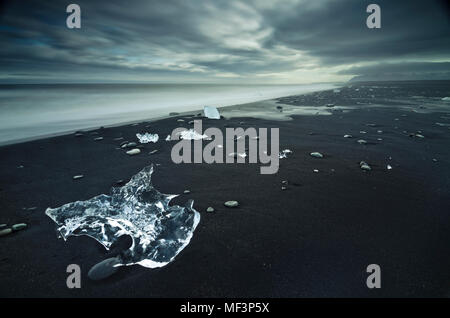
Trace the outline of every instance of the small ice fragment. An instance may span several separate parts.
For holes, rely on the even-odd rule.
[[[126,154],[131,155],[136,155],[141,153],[141,150],[137,148],[133,148],[135,149],[132,149],[126,152]]]
[[[425,138],[423,135],[419,134],[415,134],[416,137],[421,138]]]
[[[318,169],[314,169],[313,171],[314,173],[318,173],[320,171]]]
[[[77,180],[82,178],[85,176],[83,175],[75,175],[74,177],[73,175],[73,180]]]
[[[279,154],[279,159],[287,158],[287,155],[292,153],[292,151],[288,149],[284,149],[286,150],[282,150]]]
[[[371,168],[366,162],[362,161],[360,163],[360,168],[363,170],[370,171],[371,169]]]
[[[168,135],[165,140],[166,141],[171,141],[171,137],[172,136]]]
[[[364,131],[360,131],[361,134],[366,134],[368,132]]]
[[[387,166],[387,170],[392,170],[392,166],[388,164]]]
[[[444,101],[450,101],[450,97],[445,97],[441,99]]]
[[[200,134],[193,129],[188,129],[190,130],[185,130],[180,132],[180,138],[184,140],[198,140],[208,138],[208,136],[204,134]]]
[[[323,158],[323,155],[321,153],[317,152],[312,152],[309,154],[313,157],[318,158]]]
[[[98,137],[94,138],[94,141],[100,141],[104,139],[103,137]]]
[[[214,208],[212,207],[208,207],[206,211],[206,212],[210,213],[214,212]]]
[[[210,119],[220,119],[220,115],[219,112],[216,107],[212,106],[204,106],[204,113],[205,117],[206,117]]]
[[[367,144],[367,141],[362,139],[361,139],[357,141],[359,144]]]
[[[381,130],[377,130],[377,133],[382,134],[384,132]]]
[[[343,136],[345,137],[343,138],[352,138],[352,135],[347,134]]]
[[[333,92],[335,93],[339,93],[342,91],[339,89],[334,89]]]
[[[56,223],[58,231],[64,240],[71,236],[86,235],[98,241],[108,250],[121,236],[126,235],[131,237],[132,243],[129,249],[120,251],[118,266],[131,265],[136,264],[150,268],[162,267],[172,261],[189,243],[200,220],[200,215],[193,207],[193,201],[189,200],[184,206],[170,205],[170,201],[177,195],[162,194],[154,188],[151,182],[151,176],[153,172],[153,166],[147,166],[131,178],[129,182],[122,187],[112,188],[110,195],[102,194],[85,201],[75,201],[54,209],[48,208],[45,213]]]
[[[156,150],[152,150],[151,152],[149,152],[150,155],[154,154],[158,152],[158,149],[154,149]]]
[[[147,132],[143,134],[141,134],[137,133],[136,136],[139,140],[140,143],[147,143],[151,142],[156,143],[159,139],[159,138],[158,134],[151,134]]]

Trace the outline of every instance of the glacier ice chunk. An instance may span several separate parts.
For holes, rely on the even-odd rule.
[[[204,113],[205,117],[206,117],[210,119],[220,119],[220,116],[219,112],[216,107],[212,106],[204,106]]]
[[[292,153],[292,151],[288,149],[286,149],[282,150],[279,154],[279,159],[283,159],[288,157],[289,156],[287,155]]]
[[[190,130],[185,130],[180,132],[180,138],[184,140],[197,140],[204,139],[208,138],[208,136],[204,134],[201,134],[196,131],[193,129],[188,129]]]
[[[131,248],[120,252],[118,266],[138,264],[145,267],[152,268],[161,267],[172,261],[180,251],[188,245],[200,220],[200,215],[193,207],[193,201],[189,200],[184,207],[168,204],[176,195],[162,194],[152,186],[151,177],[153,170],[153,165],[146,167],[131,178],[129,182],[122,187],[112,188],[110,195],[101,194],[85,201],[78,201],[66,204],[58,208],[48,208],[45,213],[57,224],[57,230],[65,241],[70,236],[78,236],[85,235],[95,239],[108,250],[121,235],[129,235],[132,240]]]
[[[140,143],[147,143],[151,142],[156,143],[159,139],[159,138],[158,134],[151,134],[147,132],[145,134],[141,134],[137,133],[136,136],[139,140]]]

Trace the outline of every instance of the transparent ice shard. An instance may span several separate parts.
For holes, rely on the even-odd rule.
[[[118,266],[138,264],[150,268],[161,267],[172,261],[180,251],[188,245],[200,220],[200,215],[193,207],[193,201],[189,200],[184,207],[176,205],[170,207],[169,202],[178,195],[170,195],[162,194],[152,186],[151,177],[153,170],[153,165],[146,167],[132,178],[127,184],[122,187],[112,188],[110,195],[102,194],[85,201],[78,201],[66,204],[58,208],[48,208],[45,213],[57,224],[57,230],[65,241],[70,236],[86,235],[95,239],[108,250],[115,241],[122,235],[129,235],[133,241],[130,248],[120,252]]]
[[[206,117],[210,119],[220,119],[220,116],[219,112],[216,107],[212,106],[204,106],[204,113],[205,117]]]
[[[280,159],[287,158],[287,155],[292,153],[292,151],[288,149],[284,149],[286,150],[282,150],[279,154],[279,157]]]
[[[159,138],[158,134],[151,134],[146,132],[145,134],[141,134],[137,133],[136,136],[139,140],[140,143],[147,143],[151,142],[156,143],[159,139]]]
[[[208,138],[208,136],[204,134],[200,134],[193,129],[188,129],[190,130],[185,130],[180,132],[180,138],[186,140],[197,140],[204,139]]]

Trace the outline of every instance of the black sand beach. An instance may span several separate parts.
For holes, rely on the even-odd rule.
[[[187,127],[193,116],[175,116],[152,122],[86,131],[79,138],[72,134],[0,147],[0,223],[27,223],[29,228],[0,238],[0,297],[446,297],[450,296],[450,132],[450,107],[433,109],[428,105],[443,104],[442,98],[450,95],[450,81],[431,82],[352,83],[338,91],[327,91],[278,99],[281,107],[326,107],[332,115],[292,115],[293,119],[284,121],[243,117],[228,118],[219,120],[203,119],[203,127],[278,127],[280,131],[280,149],[289,149],[294,152],[281,162],[277,175],[260,175],[259,164],[174,164],[169,156],[173,142],[163,140],[177,126]],[[190,198],[194,199],[194,208],[201,213],[201,220],[189,245],[168,265],[157,270],[135,266],[126,267],[104,281],[95,282],[88,279],[87,273],[94,264],[117,253],[119,245],[108,251],[90,237],[72,237],[65,241],[57,238],[53,221],[44,213],[47,207],[58,207],[69,202],[88,199],[99,194],[108,193],[117,180],[129,178],[151,163],[156,164],[153,179],[154,186],[163,193],[182,194],[172,202],[182,204]],[[135,133],[146,131],[159,134],[160,142],[142,145],[142,154],[129,157],[114,138],[136,141]],[[373,263],[381,265],[382,289],[366,288],[366,267]],[[82,289],[68,289],[66,267],[74,262],[82,268]],[[222,204],[229,200],[238,200],[241,206],[230,210]],[[372,167],[372,171],[362,171],[359,161],[365,161]],[[310,157],[312,151],[323,153],[323,159]],[[287,190],[281,190],[283,179],[288,181]],[[85,178],[73,181],[72,176],[80,174]],[[212,214],[205,211],[210,205],[216,209]],[[358,144],[357,139],[365,139],[368,144]],[[118,245],[129,243],[125,237]],[[156,155],[148,153],[158,148]],[[192,192],[183,195],[185,188]],[[339,107],[353,107],[347,111]],[[354,138],[343,138],[348,133]],[[185,117],[185,123],[176,122]],[[100,136],[105,139],[93,141]]]

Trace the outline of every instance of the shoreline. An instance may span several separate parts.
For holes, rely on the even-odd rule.
[[[172,116],[169,115],[170,111],[165,115],[152,118],[142,118],[137,120],[125,121],[120,122],[115,124],[101,125],[92,126],[85,128],[70,129],[70,130],[31,137],[26,138],[0,142],[0,147],[16,144],[37,140],[49,138],[66,135],[74,133],[78,131],[83,131],[87,132],[98,129],[101,127],[110,128],[139,123],[142,122],[153,122],[165,119],[172,117],[181,116],[187,116],[199,113],[199,112],[203,113],[203,108],[188,111],[176,112],[180,115]],[[325,89],[320,89],[303,93],[283,96],[277,97],[275,98],[263,99],[246,103],[241,103],[218,107],[219,112],[223,109],[234,107],[234,108],[250,104],[274,100],[285,97],[302,95],[307,94],[329,90],[333,88],[323,88]],[[334,85],[335,88],[343,87],[346,83],[321,83],[326,84]]]

